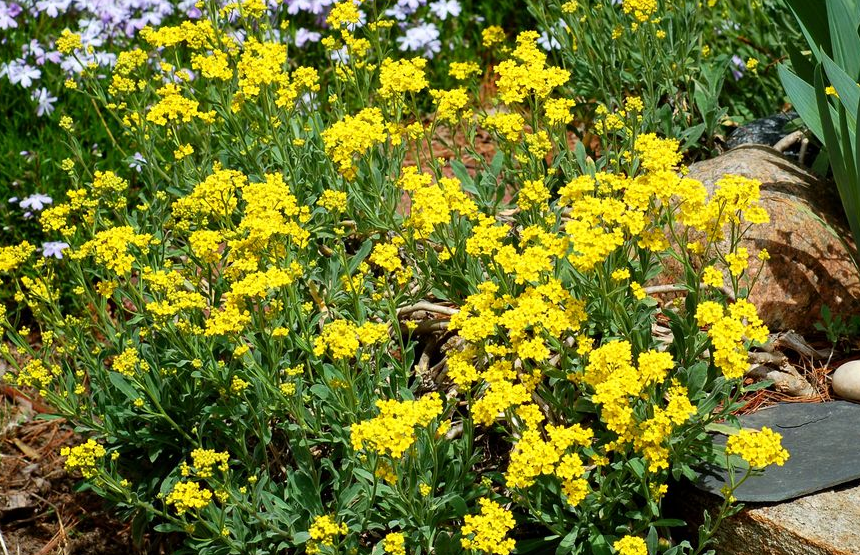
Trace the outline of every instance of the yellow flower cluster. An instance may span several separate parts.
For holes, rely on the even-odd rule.
[[[197,118],[206,123],[212,123],[215,118],[215,111],[203,112],[199,111],[199,101],[184,97],[181,92],[178,85],[174,83],[169,83],[158,89],[157,93],[161,97],[158,103],[151,107],[146,116],[147,121],[159,126],[164,126],[169,123],[174,124],[181,122],[188,123]]]
[[[41,359],[32,359],[23,366],[16,377],[15,382],[21,386],[34,387],[40,390],[40,393],[47,390],[48,386],[52,383],[53,378],[61,374],[61,368],[57,365],[51,365],[49,368]],[[0,318],[4,315],[0,313]]]
[[[194,54],[191,58],[191,67],[200,72],[205,79],[221,80],[227,81],[233,78],[234,73],[229,64],[228,54],[220,50],[214,50],[210,53],[204,54]]]
[[[365,154],[372,147],[386,141],[386,128],[381,110],[377,108],[365,108],[354,116],[346,116],[322,133],[326,153],[338,166],[341,173],[349,180],[355,177],[357,170],[354,165],[353,157]]]
[[[393,60],[387,57],[382,63],[380,69],[380,86],[379,93],[382,98],[389,99],[400,96],[406,93],[417,93],[429,86],[425,74],[425,67],[427,62],[425,58],[416,57],[408,60]]]
[[[473,62],[452,62],[449,67],[449,75],[458,80],[467,80],[473,75],[480,75],[482,71],[479,65]]]
[[[388,325],[383,323],[366,322],[360,326],[342,318],[328,323],[324,326],[321,334],[314,341],[314,352],[318,357],[328,352],[333,360],[343,360],[353,358],[361,345],[367,346],[383,342],[388,339]]]
[[[484,498],[479,500],[481,511],[479,515],[466,515],[461,530],[462,535],[461,544],[464,549],[477,550],[487,554],[502,555],[507,555],[515,548],[515,540],[506,537],[507,533],[514,527],[515,523],[513,516],[499,504]]]
[[[211,490],[203,488],[196,482],[178,482],[174,486],[170,493],[165,497],[166,504],[175,506],[177,513],[181,516],[188,511],[203,509],[211,502],[212,496]]]
[[[397,183],[399,187],[410,193],[412,203],[408,223],[415,231],[419,238],[427,238],[437,226],[449,223],[451,219],[451,213],[456,212],[465,217],[472,218],[477,214],[477,207],[471,199],[462,189],[458,179],[441,177],[434,185],[431,174],[421,173],[414,165],[403,168],[401,176]]]
[[[78,34],[73,32],[68,29],[64,29],[61,33],[60,37],[57,38],[56,45],[58,51],[63,54],[71,54],[74,50],[82,48],[81,36]]]
[[[737,455],[741,457],[753,468],[762,468],[774,464],[781,466],[789,459],[789,453],[781,445],[782,436],[766,426],[759,431],[743,429],[728,438],[726,446],[726,453],[730,455]]]
[[[145,267],[141,276],[144,282],[148,284],[154,299],[146,304],[146,309],[160,320],[164,320],[185,311],[205,309],[207,303],[205,297],[196,291],[187,290],[185,286],[186,282],[184,277],[177,271],[169,271],[165,270],[153,271],[150,267]]]
[[[193,450],[191,454],[192,460],[192,464],[197,475],[201,478],[211,478],[214,474],[214,467],[223,472],[228,471],[229,453],[206,449],[198,448]]]
[[[429,92],[436,105],[436,119],[453,125],[465,119],[471,118],[473,111],[465,109],[469,102],[469,96],[465,88],[458,88],[450,90],[442,90],[434,89]]]
[[[22,264],[35,252],[36,247],[26,241],[24,241],[19,244],[10,246],[0,247],[0,272],[10,272],[16,269]]]
[[[669,388],[667,393],[668,401],[666,408],[656,405],[651,408],[651,416],[640,421],[636,416],[635,405],[646,386],[663,384],[675,363],[670,354],[651,350],[641,353],[637,360],[639,368],[633,367],[632,346],[628,341],[613,341],[604,344],[590,353],[582,380],[594,390],[591,400],[601,408],[601,417],[608,430],[616,434],[618,438],[606,446],[607,450],[621,450],[629,444],[646,459],[652,473],[668,467],[668,449],[666,441],[676,427],[688,421],[697,412],[687,396],[686,388],[674,383]]]
[[[513,52],[513,58],[500,63],[496,68],[499,77],[496,83],[499,90],[499,97],[506,103],[519,103],[524,101],[531,95],[538,99],[547,98],[553,89],[566,83],[570,77],[569,71],[554,66],[546,67],[547,55],[540,50],[537,44],[540,35],[534,31],[524,31],[517,38],[517,46]]]
[[[383,546],[384,552],[390,555],[406,555],[405,542],[404,534],[400,532],[393,532],[386,535],[383,541]]]
[[[627,535],[614,542],[613,547],[618,554],[619,555],[648,555],[648,549],[645,540],[637,536],[633,536]]]
[[[112,366],[113,370],[125,376],[131,377],[135,375],[140,359],[137,350],[133,347],[127,348],[113,359]]]
[[[129,247],[135,247],[142,253],[146,253],[149,247],[156,240],[149,234],[136,234],[130,226],[118,226],[97,233],[94,238],[84,243],[75,251],[70,254],[70,258],[78,260],[91,256],[99,263],[119,275],[125,275],[129,274],[136,259],[129,251]]]
[[[211,21],[206,17],[195,21],[184,21],[178,26],[165,26],[155,29],[147,26],[140,30],[140,37],[148,43],[156,48],[177,46],[184,43],[192,50],[200,50],[208,48],[217,42],[216,33]],[[220,40],[230,39],[222,36]]]
[[[60,452],[61,456],[67,457],[65,464],[65,468],[70,471],[79,470],[84,478],[88,479],[94,477],[97,473],[97,465],[99,460],[105,456],[106,452],[103,446],[92,439],[88,439],[85,443],[72,447],[63,447]]]
[[[241,59],[237,64],[239,88],[246,97],[257,97],[260,93],[261,87],[279,82],[287,76],[283,72],[283,67],[287,59],[287,45],[274,42],[260,42],[252,37],[246,41]]]
[[[567,494],[570,505],[577,505],[587,492],[587,484],[582,478],[586,472],[579,454],[567,452],[570,447],[586,447],[590,445],[593,435],[591,430],[576,424],[567,427],[546,425],[546,434],[549,439],[545,441],[538,426],[531,426],[524,431],[511,454],[509,467],[505,475],[507,486],[511,488],[526,488],[535,483],[536,478],[542,475],[556,475],[562,482],[564,492],[581,492],[582,497]],[[533,412],[537,409],[536,405],[528,405]],[[537,418],[543,419],[538,410]]]
[[[337,536],[348,534],[348,526],[344,523],[337,524],[334,518],[328,515],[322,515],[316,517],[309,530],[309,534],[312,541],[308,541],[307,553],[314,554],[320,552],[320,546],[332,547]]]
[[[748,352],[745,346],[745,340],[763,343],[767,342],[768,330],[759,316],[754,305],[745,299],[739,299],[728,307],[727,312],[721,304],[711,301],[704,301],[698,305],[696,315],[697,323],[701,326],[710,326],[708,333],[714,347],[713,356],[715,364],[727,379],[738,379],[743,377],[749,367]]]
[[[622,7],[625,14],[632,14],[637,21],[643,23],[649,20],[656,11],[657,9],[657,0],[625,0]]]
[[[398,460],[415,441],[415,428],[419,426],[426,427],[442,412],[442,401],[438,394],[434,392],[416,401],[379,400],[375,403],[381,414],[373,418],[353,425],[351,432],[352,447],[357,451],[367,449],[382,455],[387,455]]]

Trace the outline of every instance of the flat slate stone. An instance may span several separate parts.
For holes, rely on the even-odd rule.
[[[740,418],[742,427],[760,429],[765,425],[783,436],[782,444],[790,453],[789,460],[782,466],[769,466],[762,474],[752,476],[734,492],[738,501],[766,503],[786,501],[860,479],[860,405],[844,401],[823,403],[787,403],[774,406]],[[718,495],[727,481],[727,471],[718,467],[706,467],[700,473],[696,487]],[[715,436],[715,443],[725,444],[726,436]]]

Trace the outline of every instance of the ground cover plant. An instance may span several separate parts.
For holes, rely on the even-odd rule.
[[[705,156],[714,151],[726,125],[734,125],[782,110],[782,93],[776,67],[785,58],[786,46],[802,39],[782,1],[761,0],[750,2],[692,0],[667,3],[651,1],[621,3],[609,0],[594,2],[529,0],[527,4],[543,33],[543,41],[563,66],[577,76],[564,85],[566,94],[587,100],[576,111],[581,121],[602,120],[613,108],[623,105],[625,96],[636,95],[643,99],[645,127],[679,139],[688,155]],[[618,124],[611,116],[604,124],[610,126]]]
[[[768,257],[738,245],[750,226],[767,224],[757,181],[727,174],[713,191],[685,175],[680,138],[655,134],[643,97],[628,93],[606,107],[597,150],[570,138],[574,107],[585,99],[563,94],[576,75],[550,61],[535,30],[508,36],[500,26],[486,26],[474,53],[427,60],[398,48],[398,17],[374,4],[334,3],[326,12],[319,57],[292,57],[293,22],[259,0],[197,4],[194,18],[141,29],[135,44],[117,53],[110,70],[80,73],[72,93],[102,114],[118,148],[134,157],[98,159],[89,154],[87,125],[68,112],[57,119],[69,149],[62,169],[69,189],[38,214],[40,231],[60,244],[49,258],[27,239],[0,247],[0,272],[19,306],[4,313],[5,356],[15,385],[33,388],[88,439],[64,451],[67,466],[141,532],[173,533],[178,539],[177,553],[585,553],[625,555],[703,553],[719,521],[738,509],[730,493],[753,471],[788,459],[776,432],[739,430],[731,414],[738,406],[749,346],[765,341],[768,332],[747,297],[757,278],[747,271],[750,256]],[[661,505],[668,489],[706,460],[735,470],[723,507],[691,540],[681,539]],[[70,30],[58,37],[56,51],[83,62],[88,52],[81,36]],[[663,306],[648,294],[661,278],[679,297]],[[709,431],[733,431],[724,450],[713,445]],[[629,5],[614,8],[626,26],[640,21]],[[651,333],[657,320],[669,323],[670,336]],[[478,148],[478,137],[488,136],[492,149]],[[475,62],[491,59],[495,72]]]

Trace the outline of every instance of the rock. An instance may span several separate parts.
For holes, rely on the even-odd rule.
[[[726,174],[735,174],[761,180],[762,205],[770,215],[770,224],[754,226],[740,245],[747,247],[751,255],[749,272],[753,275],[765,264],[750,297],[771,331],[793,329],[801,333],[814,331],[814,323],[820,320],[821,306],[826,303],[834,314],[860,314],[860,278],[847,250],[819,219],[830,225],[847,241],[851,241],[838,195],[833,187],[815,177],[769,147],[749,144],[729,151],[713,159],[691,164],[689,176],[703,182],[711,192],[716,181]],[[754,257],[764,247],[772,258],[764,264]]]
[[[738,514],[724,521],[716,532],[713,548],[721,555],[860,555],[860,486],[856,485],[847,488],[822,492],[784,503],[748,506]],[[684,512],[680,516],[696,525],[695,519],[707,508],[713,517],[720,500],[715,496],[692,492],[684,502]]]
[[[782,446],[791,454],[783,466],[769,466],[764,471],[749,478],[734,491],[735,498],[741,502],[771,503],[786,501],[860,480],[860,468],[857,464],[857,431],[860,426],[860,404],[843,401],[819,403],[781,403],[738,418],[743,428],[760,429],[766,426],[782,436]],[[705,463],[698,470],[700,476],[695,486],[720,496],[723,486],[730,482],[727,472],[717,464]],[[727,437],[717,434],[714,438],[715,445],[724,445]]]
[[[856,401],[860,401],[860,359],[843,363],[832,375],[832,384],[834,392],[842,398]]]
[[[727,146],[731,149],[744,145],[758,145],[773,146],[790,134],[789,124],[800,116],[794,111],[779,113],[763,118],[752,121],[735,129],[727,138]],[[797,162],[800,152],[800,142],[798,140],[781,153]],[[814,160],[820,149],[814,142],[810,142],[807,146],[804,160],[808,162]]]
[[[747,144],[754,144],[772,146],[788,134],[785,129],[790,122],[798,117],[797,112],[791,111],[776,114],[763,118],[752,121],[735,129],[728,137],[727,141],[727,145],[730,149]]]

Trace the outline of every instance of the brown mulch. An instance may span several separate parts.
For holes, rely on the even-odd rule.
[[[62,446],[78,444],[80,440],[64,420],[46,420],[37,418],[43,406],[38,402],[32,402],[12,388],[5,385],[0,393],[0,540],[0,554],[19,555],[130,555],[148,553],[145,549],[134,546],[128,525],[113,518],[104,502],[92,493],[75,493],[74,489],[79,480],[65,471],[59,452]]]
[[[768,389],[762,389],[746,395],[741,400],[745,402],[743,407],[733,414],[739,415],[746,415],[771,406],[782,403],[817,403],[833,401],[839,398],[831,396],[831,391],[829,375],[848,359],[843,360],[815,361],[802,357],[791,361],[799,372],[815,389],[815,394],[809,397],[795,397]],[[825,349],[830,345],[822,342],[817,347]],[[744,385],[750,385],[753,380],[747,379]]]

